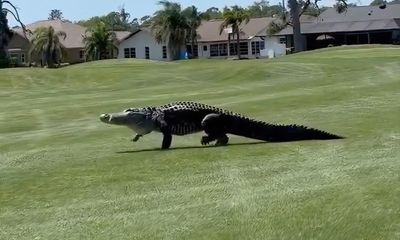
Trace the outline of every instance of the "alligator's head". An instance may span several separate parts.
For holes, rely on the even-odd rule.
[[[100,121],[109,124],[126,126],[134,130],[137,134],[144,135],[149,133],[155,130],[156,126],[154,121],[150,117],[148,112],[137,109],[133,110],[134,109],[128,109],[123,112],[113,113],[105,113],[100,115]]]

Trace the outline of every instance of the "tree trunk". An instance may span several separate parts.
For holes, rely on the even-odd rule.
[[[7,37],[6,28],[7,28],[6,24],[7,22],[6,17],[4,13],[1,9],[2,9],[2,1],[0,1],[0,68],[7,67],[8,67],[8,61],[7,54],[5,49],[7,41]]]
[[[8,62],[7,54],[5,50],[3,45],[0,43],[0,68],[4,68],[9,66],[9,60]],[[1,35],[0,37],[0,41],[1,41]]]
[[[237,51],[238,59],[239,59],[241,58],[240,53],[240,31],[238,26],[237,31]]]
[[[228,39],[227,54],[229,58],[231,54],[230,53],[230,49],[231,37],[231,33],[228,33]]]
[[[194,54],[195,38],[193,32],[191,35],[191,58],[193,59],[195,57]]]
[[[297,1],[298,0],[288,0],[289,5],[290,9],[290,13],[292,20],[294,47],[294,52],[299,52],[304,51],[304,48],[303,37],[301,33],[301,28],[299,12],[299,5]]]

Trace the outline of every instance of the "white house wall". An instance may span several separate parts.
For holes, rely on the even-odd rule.
[[[286,44],[281,44],[279,39],[283,37],[275,36],[266,36],[265,39],[265,50],[260,54],[264,57],[267,57],[272,50],[274,57],[283,56],[281,55],[286,55]]]
[[[272,50],[274,54],[274,57],[281,56],[286,54],[286,45],[284,44],[280,44],[280,38],[276,36],[267,36],[263,37],[255,37],[250,40],[250,42],[248,39],[248,54],[246,55],[242,55],[242,57],[254,58],[261,57],[267,57],[268,55],[267,53]],[[210,51],[210,45],[215,44],[228,43],[228,41],[224,42],[200,42],[198,45],[198,50],[199,58],[226,58],[229,56],[211,56]],[[264,47],[265,49],[261,52],[260,50],[260,54],[252,54],[252,42],[258,42],[260,41],[264,41]],[[237,56],[235,55],[231,55],[231,57]],[[232,43],[235,43],[235,40],[233,40]],[[206,46],[206,51],[205,49]]]
[[[199,58],[209,58],[210,56],[210,44],[208,43],[198,43],[198,54]],[[206,47],[206,50],[203,48]]]
[[[136,54],[136,58],[141,59],[146,59],[145,48],[149,46],[150,58],[152,60],[170,60],[168,52],[167,53],[167,59],[163,58],[163,51],[162,47],[165,46],[157,43],[151,33],[146,31],[140,31],[129,38],[121,42],[118,48],[119,48],[118,58],[125,58],[124,51],[125,48],[135,48]]]

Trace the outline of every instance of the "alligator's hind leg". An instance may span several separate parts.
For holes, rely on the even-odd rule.
[[[218,138],[215,145],[218,146],[224,146],[228,144],[229,138],[228,136],[224,134],[224,135]]]
[[[201,123],[204,130],[207,135],[202,137],[201,141],[202,145],[206,145],[210,143],[211,142],[217,140],[216,145],[220,146],[221,145],[227,145],[229,139],[226,135],[225,127],[224,122],[221,115],[219,114],[209,114],[204,117],[204,118]]]

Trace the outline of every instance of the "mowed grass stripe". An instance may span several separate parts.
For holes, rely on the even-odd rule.
[[[0,239],[396,239],[400,237],[400,193],[399,130],[400,48],[384,46],[369,47],[337,48],[298,54],[274,60],[225,61],[221,60],[198,60],[167,63],[138,60],[120,60],[102,61],[56,69],[0,69]],[[258,119],[276,123],[298,123],[346,136],[344,140],[282,143],[267,143],[231,136],[231,145],[227,147],[200,147],[200,134],[174,138],[172,151],[157,151],[161,143],[161,134],[150,134],[134,144],[129,141],[133,134],[129,129],[105,125],[97,120],[100,113],[122,110],[127,107],[162,104],[178,100],[194,100],[226,108]]]

